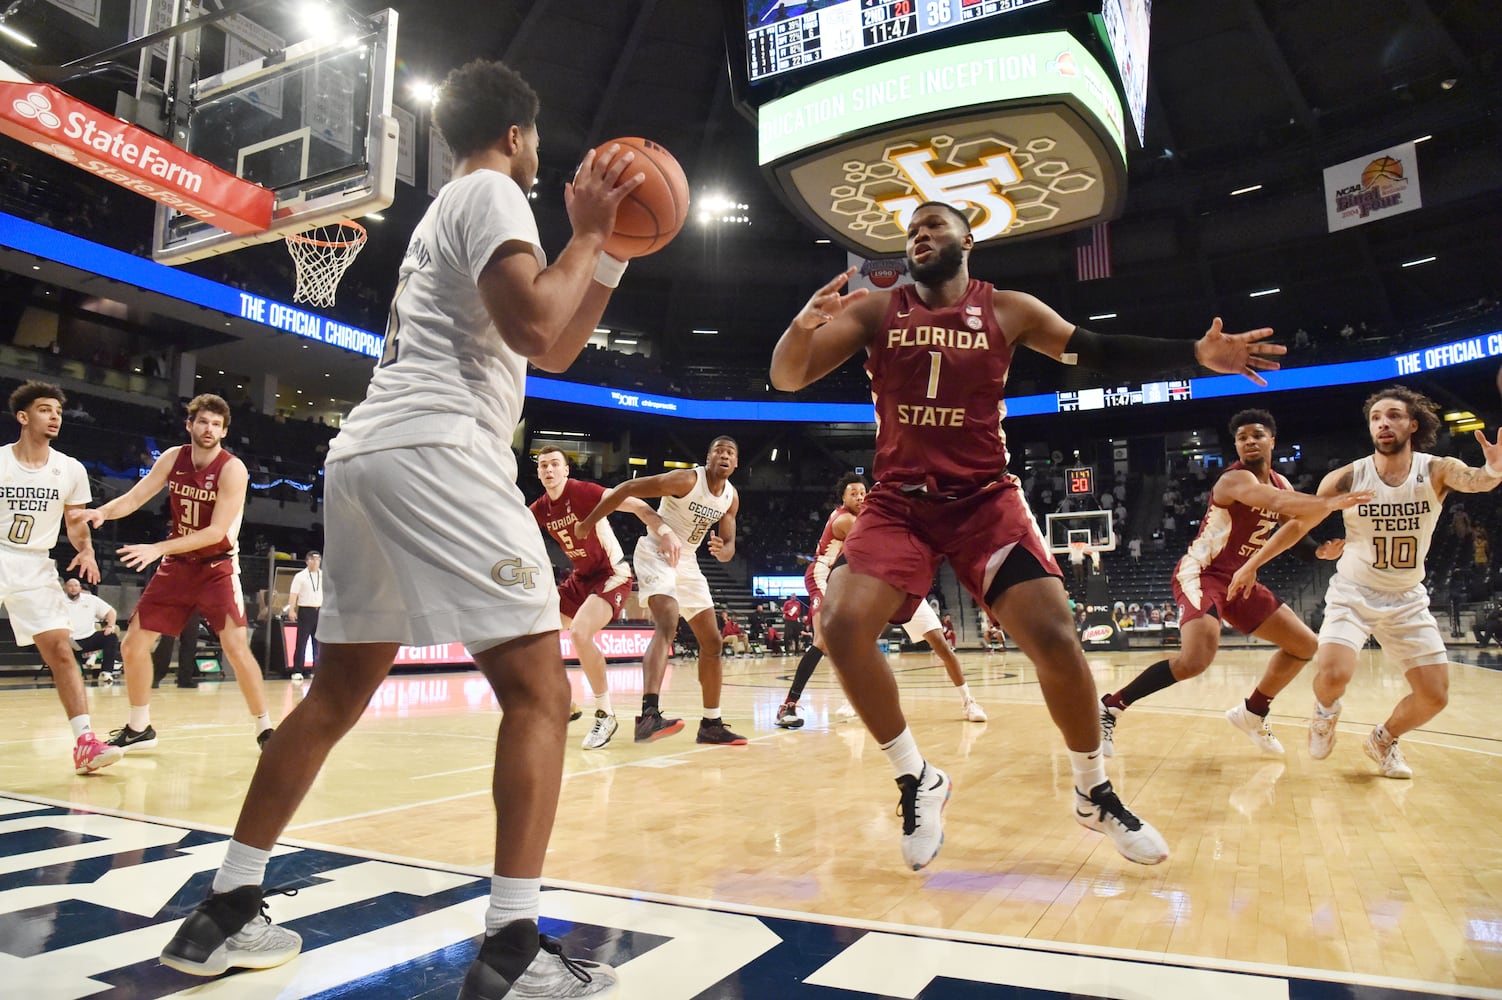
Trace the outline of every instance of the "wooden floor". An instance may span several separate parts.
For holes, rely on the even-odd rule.
[[[623,732],[601,752],[578,749],[589,715],[571,726],[564,792],[546,875],[550,881],[848,919],[1204,960],[1297,967],[1319,978],[1435,984],[1468,993],[1502,987],[1502,744],[1496,735],[1502,671],[1461,664],[1453,668],[1451,705],[1430,727],[1403,740],[1414,781],[1384,780],[1360,751],[1361,738],[1408,689],[1377,651],[1363,652],[1331,758],[1315,763],[1306,752],[1309,681],[1302,677],[1273,705],[1273,727],[1289,750],[1282,760],[1263,757],[1220,714],[1251,689],[1267,654],[1254,648],[1226,651],[1206,676],[1159,693],[1124,716],[1109,773],[1123,799],[1163,831],[1173,855],[1159,867],[1134,866],[1072,820],[1069,760],[1043,706],[1033,667],[1018,653],[962,655],[973,690],[990,714],[988,724],[962,722],[959,700],[927,653],[891,656],[920,748],[955,779],[942,854],[921,874],[902,870],[891,769],[859,724],[832,718],[841,696],[825,664],[810,687],[806,728],[785,732],[772,725],[794,660],[740,657],[726,661],[725,716],[751,743],[741,748],[698,748],[692,731],[641,747],[630,740],[629,719],[639,705],[639,667],[611,667],[611,682]],[[489,861],[492,815],[488,789],[496,710],[484,681],[473,673],[394,676],[332,758],[287,835],[303,842],[485,870]],[[162,744],[86,779],[70,772],[66,723],[51,688],[0,690],[0,788],[15,795],[212,828],[231,827],[257,755],[244,703],[232,683],[178,691],[169,683],[154,695],[153,716]],[[697,719],[698,693],[693,661],[675,661],[663,700],[666,714]],[[1094,654],[1090,660],[1100,689],[1114,689],[1163,652]],[[122,686],[90,689],[96,729],[114,729],[127,718]],[[305,686],[268,681],[276,719],[294,707]]]

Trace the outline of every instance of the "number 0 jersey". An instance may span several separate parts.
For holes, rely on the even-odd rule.
[[[27,468],[16,459],[13,445],[0,448],[0,519],[0,540],[7,549],[47,555],[57,543],[66,506],[87,505],[92,499],[86,471],[77,460],[50,448],[46,464],[37,469]]]
[[[1426,557],[1443,503],[1434,490],[1431,469],[1433,456],[1415,451],[1407,478],[1396,487],[1385,484],[1376,469],[1374,455],[1353,463],[1351,491],[1372,491],[1375,495],[1372,501],[1344,510],[1345,548],[1335,567],[1339,575],[1359,585],[1382,591],[1399,592],[1408,591],[1422,582]]]
[[[168,478],[168,503],[171,520],[169,539],[187,535],[210,525],[218,499],[219,483],[224,468],[234,457],[221,447],[219,454],[202,469],[194,468],[192,446],[184,445],[179,447]],[[170,557],[200,561],[235,553],[243,512],[230,525],[224,541]]]
[[[873,474],[880,485],[909,487],[947,496],[968,495],[1003,477],[1008,460],[1001,420],[1005,414],[1004,389],[1013,352],[995,318],[993,285],[972,278],[963,296],[952,306],[932,310],[919,299],[915,285],[900,286],[892,292],[883,325],[869,348],[865,368],[870,378],[878,428]]]

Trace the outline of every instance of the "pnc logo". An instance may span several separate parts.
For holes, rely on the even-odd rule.
[[[17,114],[24,118],[34,119],[43,126],[50,129],[55,129],[61,126],[61,120],[52,110],[52,104],[46,96],[40,93],[33,92],[13,101],[12,107]]]
[[[508,559],[497,562],[492,568],[490,574],[493,580],[502,586],[514,586],[519,584],[526,590],[535,589],[539,567],[524,565],[521,559]]]

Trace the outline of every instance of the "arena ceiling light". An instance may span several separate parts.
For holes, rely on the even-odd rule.
[[[1118,314],[1114,312],[1105,313],[1091,315],[1087,318],[1092,321],[1105,320],[1117,318]]]
[[[699,328],[691,329],[691,334],[702,335],[718,335],[719,330],[715,329]]]
[[[1411,141],[1416,144],[1428,141],[1433,138],[1432,134],[1426,134]]]
[[[1263,289],[1249,293],[1250,298],[1261,297],[1276,294],[1282,290],[1278,287],[1272,287],[1274,288]]]
[[[1436,255],[1431,255],[1426,257],[1401,263],[1401,267],[1406,268],[1421,265],[1438,260]]]
[[[35,48],[37,43],[26,35],[4,24],[0,24],[0,34],[11,40],[15,43],[27,48]]]
[[[1262,189],[1262,184],[1255,184],[1253,185],[1237,189],[1230,192],[1231,196],[1236,196],[1257,191]]]

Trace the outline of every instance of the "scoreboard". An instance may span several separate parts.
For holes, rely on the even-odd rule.
[[[791,3],[786,0],[746,0],[748,79],[752,84],[776,75],[806,67],[832,58],[867,51],[880,46],[1050,2],[1046,0],[844,0]]]

